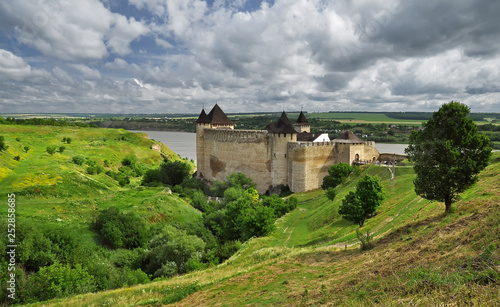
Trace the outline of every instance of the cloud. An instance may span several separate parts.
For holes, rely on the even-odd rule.
[[[31,66],[26,63],[23,59],[6,50],[0,49],[0,79],[9,80],[9,79],[18,80],[22,80],[27,77],[31,75]]]
[[[102,78],[100,73],[97,69],[93,69],[85,65],[81,64],[71,64],[70,66],[82,74],[85,80],[99,80]]]
[[[0,3],[0,44],[3,50],[0,54],[0,107],[23,110],[42,106],[61,110],[98,110],[118,112],[192,112],[204,104],[219,102],[229,112],[265,110],[277,111],[303,106],[310,110],[433,110],[444,102],[459,100],[471,106],[473,111],[500,111],[500,31],[500,2],[484,0],[473,1],[465,0],[421,1],[409,0],[353,0],[324,1],[320,0],[272,1],[131,0],[127,3],[116,1],[105,5],[97,0],[72,1],[42,0],[37,2],[6,0]]]

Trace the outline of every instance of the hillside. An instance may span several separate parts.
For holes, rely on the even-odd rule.
[[[239,252],[223,264],[182,276],[128,288],[83,295],[68,299],[54,300],[42,306],[160,306],[172,303],[178,306],[290,305],[294,306],[339,305],[367,306],[374,305],[468,305],[489,306],[497,304],[500,296],[500,256],[498,249],[500,242],[500,175],[500,155],[496,152],[487,168],[480,174],[478,183],[464,194],[454,206],[455,211],[445,216],[443,204],[427,201],[415,195],[412,184],[414,176],[411,167],[397,167],[395,183],[388,180],[385,168],[373,166],[363,170],[363,174],[379,174],[382,178],[387,198],[375,216],[365,222],[362,230],[374,232],[374,249],[360,251],[355,232],[357,227],[339,217],[337,211],[342,197],[354,187],[359,177],[353,176],[343,185],[337,188],[339,193],[333,203],[328,201],[321,190],[297,195],[300,201],[299,207],[276,222],[276,229],[270,236],[252,239],[243,245]]]
[[[135,217],[136,224],[144,225],[150,235],[158,233],[164,225],[175,225],[181,228],[201,229],[202,223],[201,213],[195,209],[184,199],[175,194],[167,193],[164,187],[141,187],[141,173],[158,167],[165,158],[176,161],[181,159],[164,144],[148,139],[146,135],[128,132],[120,129],[104,129],[71,127],[0,125],[0,134],[9,148],[0,152],[0,202],[5,205],[0,213],[0,227],[4,234],[0,239],[0,249],[7,251],[8,198],[15,198],[15,235],[13,243],[17,244],[16,255],[16,293],[21,302],[35,302],[42,299],[30,299],[30,297],[45,297],[42,291],[51,292],[52,297],[69,294],[61,289],[36,290],[41,284],[37,278],[42,278],[41,267],[51,268],[90,278],[93,291],[149,282],[148,275],[128,263],[143,251],[109,248],[94,229],[95,220],[106,208],[115,207],[122,216]],[[3,284],[7,279],[7,257],[2,257],[0,275]],[[0,292],[0,304],[11,301],[6,297],[5,286]],[[52,146],[57,149],[51,155],[46,149]],[[79,293],[86,291],[83,286]],[[125,161],[131,164],[125,167]]]

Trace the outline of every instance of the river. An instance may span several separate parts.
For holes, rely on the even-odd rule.
[[[132,132],[140,132],[145,133],[152,139],[162,142],[182,157],[187,157],[188,159],[192,159],[196,161],[196,134],[188,132],[159,131],[129,131]],[[404,155],[404,150],[408,146],[405,144],[397,144],[375,143],[375,146],[380,153],[392,153]]]

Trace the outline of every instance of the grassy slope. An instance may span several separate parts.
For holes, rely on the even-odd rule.
[[[387,197],[376,216],[366,221],[364,229],[371,229],[376,235],[375,249],[361,252],[356,244],[355,231],[357,227],[341,219],[337,213],[340,201],[347,192],[354,187],[356,180],[349,181],[339,189],[339,194],[333,204],[328,202],[321,191],[298,194],[301,203],[296,210],[277,221],[275,232],[268,237],[253,239],[246,243],[238,253],[222,265],[175,278],[130,288],[85,295],[69,299],[53,301],[49,306],[100,306],[104,304],[127,306],[157,306],[171,302],[172,296],[186,296],[194,283],[199,287],[198,291],[177,302],[175,306],[296,305],[342,304],[359,306],[376,305],[426,305],[475,303],[481,305],[494,305],[500,294],[499,284],[489,284],[488,272],[499,272],[499,252],[495,250],[489,257],[484,256],[484,248],[492,243],[500,247],[500,190],[500,155],[496,153],[490,166],[480,175],[478,184],[462,195],[462,199],[453,206],[457,209],[451,214],[443,215],[444,208],[442,204],[421,199],[415,195],[411,182],[414,177],[411,168],[398,168],[394,185],[388,180],[383,181]],[[371,167],[365,170],[365,174],[378,174],[387,179],[384,168]],[[492,259],[497,262],[481,262],[480,259]]]
[[[103,173],[96,175],[87,175],[86,166],[78,166],[72,162],[72,157],[79,156],[94,159],[103,167],[103,160],[110,160],[111,166],[104,169],[117,171],[126,155],[132,154],[138,157],[138,163],[142,163],[147,168],[157,167],[163,159],[159,153],[150,148],[156,142],[138,134],[119,129],[97,129],[91,128],[20,126],[0,125],[0,135],[4,136],[9,147],[6,151],[0,152],[0,202],[7,205],[7,193],[16,193],[16,222],[34,225],[36,227],[64,226],[77,231],[82,243],[92,252],[102,248],[96,245],[95,234],[89,226],[99,211],[112,206],[118,207],[121,211],[134,211],[151,223],[201,223],[201,213],[175,195],[165,193],[163,188],[146,188],[138,186],[139,178],[133,178],[130,185],[120,187],[118,182]],[[65,146],[65,151],[51,156],[45,151],[48,145]],[[174,159],[178,159],[177,155],[166,146],[161,144],[163,154],[170,156]],[[0,211],[0,218],[6,221],[7,209]],[[73,140],[68,144],[60,142],[63,137],[69,137]],[[30,149],[27,154],[21,149],[29,145]],[[12,158],[18,155],[22,159],[18,162]]]
[[[96,175],[86,174],[86,166],[78,166],[71,161],[72,157],[79,156],[96,160],[102,167],[104,159],[110,161],[111,166],[104,169],[115,171],[121,166],[121,160],[127,155],[136,155],[139,162],[147,168],[157,167],[163,159],[158,152],[151,150],[151,146],[157,142],[150,140],[141,134],[132,133],[119,129],[101,129],[65,127],[0,125],[0,131],[9,147],[6,152],[0,152],[0,190],[4,192],[0,196],[0,200],[6,200],[6,193],[17,193],[18,218],[45,222],[88,223],[95,210],[115,206],[123,210],[135,210],[154,220],[172,218],[189,221],[195,213],[198,217],[200,213],[194,210],[183,201],[174,196],[163,193],[161,188],[138,188],[139,179],[131,179],[131,186],[120,187],[116,181],[103,173]],[[63,153],[56,152],[52,157],[46,151],[46,147],[51,145],[67,147]],[[162,143],[162,153],[177,160],[177,155]],[[69,137],[73,140],[69,145],[60,141],[65,137]],[[30,149],[26,154],[22,148],[29,145]],[[18,162],[12,158],[18,155],[22,159]],[[175,203],[174,207],[167,205]]]

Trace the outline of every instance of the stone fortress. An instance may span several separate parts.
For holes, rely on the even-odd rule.
[[[263,130],[244,130],[234,129],[235,125],[216,103],[208,115],[202,110],[196,122],[197,171],[200,176],[210,181],[223,180],[233,172],[242,172],[255,181],[260,194],[281,185],[288,185],[292,192],[303,192],[320,188],[324,177],[328,174],[328,170],[331,165],[343,162],[351,164],[366,162],[372,162],[378,159],[380,154],[374,146],[374,142],[363,142],[350,131],[346,131],[336,139],[330,141],[327,134],[316,134],[310,133],[310,125],[302,111],[293,126],[284,111],[278,121],[272,122]]]

